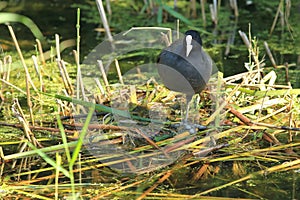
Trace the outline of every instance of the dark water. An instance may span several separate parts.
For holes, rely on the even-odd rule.
[[[6,8],[1,11],[6,12],[10,12],[20,14],[28,17],[33,20],[40,29],[46,38],[49,45],[43,49],[46,51],[50,49],[50,45],[55,46],[55,34],[60,34],[60,40],[62,41],[70,39],[76,39],[77,8],[73,8],[71,7],[73,3],[83,2],[78,0],[73,1],[69,0],[64,1],[52,0],[41,1],[37,0],[22,0],[20,1],[10,1]],[[86,53],[98,42],[101,42],[96,40],[97,32],[93,29],[97,26],[93,24],[88,24],[84,22],[81,22],[81,50]],[[33,35],[29,29],[23,25],[16,23],[11,24],[14,29],[15,33],[20,45],[23,50],[35,50],[34,43],[35,39]],[[7,28],[5,24],[0,24],[0,38],[4,40],[11,41],[10,35]],[[15,49],[13,45],[8,45],[5,50],[9,51]],[[66,56],[73,50],[70,47],[67,51]],[[1,43],[6,43],[2,41]]]

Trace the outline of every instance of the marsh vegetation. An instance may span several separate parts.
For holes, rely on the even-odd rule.
[[[1,83],[0,94],[1,101],[0,126],[0,197],[6,199],[202,199],[296,199],[300,197],[299,160],[300,102],[300,46],[299,1],[210,1],[170,1],[156,0],[102,1],[77,2],[39,1],[0,1],[0,78]],[[200,32],[203,39],[203,46],[215,63],[214,73],[205,90],[193,97],[189,118],[196,125],[194,134],[180,126],[183,116],[184,95],[167,89],[161,82],[155,68],[157,57],[166,44],[173,41],[189,28]]]

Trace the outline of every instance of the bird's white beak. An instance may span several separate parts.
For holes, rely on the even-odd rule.
[[[187,35],[186,38],[186,57],[188,57],[193,47],[191,44],[192,40],[192,36],[191,35]]]

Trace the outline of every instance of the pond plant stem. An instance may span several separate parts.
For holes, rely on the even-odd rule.
[[[33,65],[34,63],[35,70],[39,78],[40,84],[40,91],[43,92],[44,86],[44,84],[42,78],[42,74],[40,69],[41,69],[38,64],[37,57],[34,55],[32,55]]]
[[[200,0],[201,6],[201,10],[203,25],[203,27],[206,27],[207,22],[206,21],[205,6],[206,0]]]
[[[83,98],[83,99],[87,100],[87,97],[86,97],[84,88],[82,80],[82,76],[80,62],[80,37],[81,39],[80,32],[80,10],[78,7],[77,12],[77,20],[76,29],[77,33],[76,46],[76,52],[74,49],[73,52],[75,59],[75,61],[77,68],[76,88],[76,96],[78,99],[80,95],[80,91],[81,91]],[[79,109],[78,107],[77,110]]]
[[[114,49],[113,40],[113,38],[111,34],[109,25],[107,19],[103,5],[103,4],[102,0],[96,0],[96,4],[97,4],[98,11],[100,15],[102,22],[103,25],[107,36],[108,37],[108,41],[112,44],[113,49]]]
[[[59,35],[57,34],[55,34],[55,40],[56,48],[56,52],[57,60],[60,61],[61,60],[60,49],[60,42]]]
[[[120,83],[123,85],[124,85],[123,79],[121,71],[118,60],[116,58],[115,60],[115,64],[116,68]]]
[[[277,66],[276,62],[274,58],[267,42],[268,41],[264,41],[264,46],[267,54],[274,68],[277,68]]]
[[[215,27],[216,27],[216,26],[218,23],[218,11],[217,0],[213,0],[213,4],[210,4],[209,6],[211,14],[211,19]]]
[[[190,16],[190,9],[191,11],[191,17],[195,19],[196,18],[197,18],[196,0],[190,0],[189,12],[188,13]]]
[[[100,91],[101,95],[105,95],[105,91],[99,79],[98,78],[94,78],[96,84]]]
[[[230,5],[233,10],[234,10],[234,14],[235,18],[238,18],[239,14],[237,0],[230,0]]]
[[[106,88],[106,90],[109,94],[110,91],[109,84],[105,70],[103,65],[102,60],[97,60],[98,65],[100,69],[101,74]]]
[[[44,54],[42,47],[42,45],[39,39],[36,39],[37,46],[39,53],[40,59],[42,63],[42,64],[45,68],[46,64]]]
[[[14,115],[18,120],[22,126],[24,132],[27,139],[31,142],[36,146],[42,147],[42,146],[35,137],[33,133],[31,131],[29,127],[29,123],[27,121],[20,105],[17,98],[13,100],[12,111]]]
[[[8,82],[9,82],[10,76],[11,67],[12,63],[12,57],[9,55],[8,55],[4,57],[3,62],[6,72],[4,77],[3,75],[3,79],[7,81]]]
[[[32,108],[32,104],[31,100],[30,89],[29,85],[30,83],[32,87],[36,92],[37,90],[33,83],[31,78],[27,67],[22,53],[18,43],[17,39],[11,26],[8,25],[8,28],[10,33],[13,40],[18,53],[25,71],[26,90],[27,100],[28,107],[30,112],[30,117],[33,124],[34,124],[34,118]]]
[[[72,84],[66,68],[65,63],[63,60],[57,59],[57,63],[62,79],[66,90],[68,94],[68,95],[72,96],[74,93],[73,85]]]

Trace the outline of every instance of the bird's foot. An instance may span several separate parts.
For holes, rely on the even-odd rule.
[[[181,122],[173,125],[179,130],[182,131],[187,131],[191,134],[195,134],[196,132],[201,130],[205,130],[207,127],[199,124],[196,124],[190,123],[185,120],[184,120]]]

